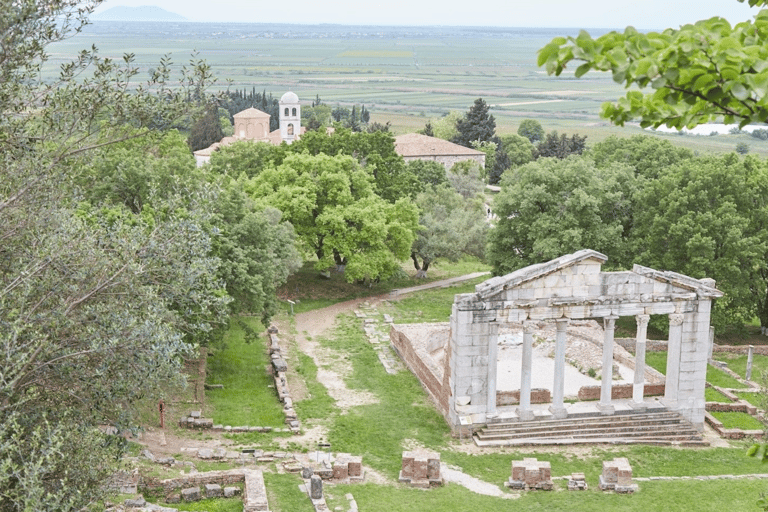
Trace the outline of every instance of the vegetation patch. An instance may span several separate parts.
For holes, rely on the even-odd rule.
[[[313,512],[314,508],[307,494],[301,491],[298,486],[303,483],[299,475],[288,473],[279,474],[268,472],[263,473],[265,485],[267,492],[269,505],[272,512]]]
[[[757,407],[763,409],[766,407],[766,398],[763,393],[753,392],[745,392],[741,391],[735,393],[740,399],[744,400]]]
[[[728,403],[732,401],[716,389],[712,387],[706,387],[705,390],[705,400],[708,402],[715,402]]]
[[[765,429],[765,425],[749,414],[741,412],[723,412],[713,411],[709,413],[723,424],[724,429],[758,430]]]
[[[206,391],[206,400],[215,424],[238,426],[283,426],[285,418],[275,392],[272,376],[267,373],[266,368],[269,362],[262,337],[255,335],[264,331],[264,327],[257,319],[249,317],[233,317],[220,345],[207,359],[207,384],[223,384],[222,389],[211,389]]]
[[[707,372],[707,382],[711,385],[729,389],[736,389],[745,387],[743,383],[740,382],[725,372],[711,365],[708,365]]]
[[[746,378],[747,358],[747,354],[717,353],[716,359],[727,363],[728,367],[743,378]],[[753,354],[752,380],[758,380],[761,375],[768,373],[768,356],[757,354]]]

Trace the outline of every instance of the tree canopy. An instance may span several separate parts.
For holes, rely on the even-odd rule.
[[[348,281],[387,278],[399,268],[398,262],[407,258],[418,226],[418,213],[416,207],[406,199],[400,199],[393,203],[387,202],[375,194],[372,175],[351,156],[301,153],[288,155],[280,166],[266,169],[252,179],[242,181],[243,189],[256,200],[281,210],[295,228],[299,239],[306,250],[315,254],[318,258],[317,269],[324,270],[333,266],[344,268]]]
[[[494,116],[489,114],[490,106],[481,98],[477,98],[466,114],[461,118],[456,121],[456,127],[457,133],[452,139],[452,141],[463,146],[470,147],[473,141],[488,142],[494,137],[496,125]]]
[[[629,26],[622,33],[614,31],[594,39],[584,30],[576,37],[557,37],[539,51],[538,64],[545,67],[549,74],[559,75],[574,61],[582,63],[573,70],[577,78],[592,70],[610,72],[614,80],[632,90],[616,102],[603,104],[601,115],[617,125],[622,125],[631,120],[639,120],[642,127],[690,128],[713,120],[720,120],[727,124],[736,123],[741,127],[751,123],[765,123],[768,119],[768,53],[765,42],[768,37],[768,9],[761,9],[753,19],[732,26],[726,19],[715,17],[660,32],[641,33]],[[749,0],[751,6],[766,6],[766,0]],[[640,92],[650,87],[652,92]]]
[[[100,187],[98,203],[87,201],[79,170],[88,165],[97,149],[169,128],[192,107],[191,98],[206,103],[205,90],[212,80],[207,65],[194,60],[177,76],[171,76],[172,62],[165,57],[146,83],[135,83],[138,71],[130,54],[118,61],[100,58],[94,49],[82,51],[72,62],[62,64],[58,79],[43,81],[39,71],[48,58],[46,47],[79,31],[96,2],[69,0],[22,0],[6,3],[0,25],[3,41],[0,76],[0,240],[0,411],[0,510],[81,510],[101,494],[103,478],[111,472],[123,438],[99,432],[97,423],[129,428],[133,406],[140,398],[158,397],[159,386],[179,381],[181,359],[193,353],[193,344],[224,319],[229,298],[217,276],[218,260],[211,252],[211,237],[204,227],[211,217],[195,197],[164,196],[162,208],[148,209],[145,205],[153,191],[140,184],[144,176],[160,177],[132,158],[113,174],[112,187]]]

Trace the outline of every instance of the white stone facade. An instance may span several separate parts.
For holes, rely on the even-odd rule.
[[[669,345],[664,403],[669,409],[677,411],[698,428],[703,428],[707,359],[712,341],[710,337],[710,312],[712,299],[723,296],[710,279],[697,280],[674,272],[663,272],[636,265],[629,272],[601,272],[601,266],[608,258],[592,250],[584,250],[544,263],[530,266],[505,276],[493,278],[477,285],[475,293],[456,295],[452,311],[448,369],[450,390],[448,418],[453,428],[466,423],[481,424],[496,416],[496,384],[497,336],[500,324],[507,322],[525,322],[529,320],[555,320],[557,324],[553,393],[550,414],[555,418],[568,416],[563,397],[566,334],[570,320],[601,317],[605,322],[604,368],[609,368],[613,355],[613,324],[620,316],[636,316],[638,323],[637,349],[644,350],[648,315],[659,314],[670,315]],[[520,404],[516,416],[522,421],[533,419],[529,398],[531,369],[530,346],[533,337],[527,334],[524,339]],[[603,414],[614,414],[611,398],[612,380],[603,375],[599,411]],[[644,356],[637,359],[633,407],[643,408],[642,395],[644,367]]]

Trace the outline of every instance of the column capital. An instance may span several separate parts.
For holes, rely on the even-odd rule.
[[[604,322],[604,329],[613,329],[615,325],[615,321],[621,317],[614,315],[610,315],[603,318]]]
[[[562,326],[567,327],[570,321],[570,319],[566,317],[562,317],[555,320],[559,329]]]
[[[669,325],[672,326],[678,326],[682,325],[684,317],[684,315],[679,313],[674,313],[669,315]]]
[[[524,334],[525,333],[533,333],[536,328],[537,322],[530,320],[525,320],[522,322]]]
[[[636,320],[638,327],[642,325],[648,325],[650,319],[650,315],[646,314],[639,314],[641,315],[636,315]]]

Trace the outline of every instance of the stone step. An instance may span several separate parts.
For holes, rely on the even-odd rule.
[[[674,424],[671,428],[652,427],[651,426],[633,429],[618,428],[614,429],[609,428],[585,430],[575,429],[570,430],[527,432],[526,431],[498,433],[479,432],[475,435],[479,439],[520,439],[543,438],[579,438],[602,437],[620,437],[625,438],[655,436],[666,436],[673,435],[688,438],[699,435],[698,431]]]
[[[660,446],[682,445],[687,446],[708,446],[710,444],[700,439],[690,439],[678,436],[653,436],[655,437],[635,438],[599,437],[589,438],[560,438],[524,439],[516,440],[512,439],[482,440],[475,438],[475,444],[479,447],[530,446],[546,446],[559,445],[563,446],[581,444],[612,444],[616,445],[631,444],[638,444]]]
[[[608,416],[600,415],[588,415],[575,418],[571,417],[559,420],[547,419],[518,422],[493,423],[475,433],[474,438],[477,446],[498,446],[587,443],[616,443],[663,444],[682,443],[696,445],[703,442],[701,435],[695,428],[677,413],[668,411],[655,412],[630,412]]]
[[[593,412],[569,413],[568,417],[563,419],[539,418],[524,423],[529,424],[534,423],[539,424],[565,424],[569,423],[578,424],[588,420],[613,422],[633,418],[662,418],[671,417],[680,418],[679,414],[665,409],[650,411],[618,411],[611,415],[598,415]],[[504,425],[508,424],[517,425],[522,423],[518,420],[510,420],[502,417],[490,419],[488,422],[488,428],[499,425]]]
[[[529,422],[509,423],[493,425],[482,430],[485,432],[492,433],[499,433],[523,431],[531,433],[541,431],[551,431],[586,430],[608,428],[616,429],[619,428],[641,428],[650,426],[671,425],[681,425],[681,418],[665,417],[664,418],[646,419],[633,419],[606,421],[592,421],[586,420],[582,422],[571,422],[563,424],[553,423],[543,424],[533,421]]]

